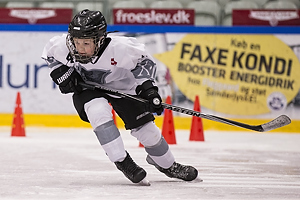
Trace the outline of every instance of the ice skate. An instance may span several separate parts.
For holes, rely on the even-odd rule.
[[[134,183],[138,183],[141,185],[150,185],[149,181],[148,181],[145,179],[146,175],[146,171],[142,168],[137,165],[132,159],[128,153],[125,159],[121,162],[115,162],[116,167],[121,171],[122,171],[125,176],[131,181]]]
[[[150,156],[147,156],[146,161],[150,164],[155,166],[158,170],[166,175],[171,178],[177,178],[186,181],[192,181],[196,179],[198,175],[198,171],[193,167],[191,166],[187,166],[174,162],[170,168],[166,169],[163,168],[157,165]]]

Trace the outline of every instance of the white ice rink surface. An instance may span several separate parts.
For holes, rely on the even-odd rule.
[[[138,142],[132,137],[128,131],[121,130],[125,146],[135,161],[147,171],[151,186],[138,186],[129,182],[121,172],[108,160],[91,129],[26,128],[26,137],[10,137],[10,127],[0,127],[0,200],[12,199],[21,200],[68,200],[129,199],[146,200],[153,199],[157,200],[164,199],[206,199],[267,200],[300,199],[300,134],[277,133],[227,132],[205,131],[205,142],[189,142],[189,132],[177,130],[176,134],[177,144],[170,146],[178,162],[192,165],[198,169],[199,175],[204,181],[200,182],[185,182],[168,178],[153,167],[147,164],[145,160],[146,154],[142,147],[138,147]]]

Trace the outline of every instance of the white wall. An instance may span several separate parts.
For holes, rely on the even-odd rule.
[[[1,46],[0,51],[0,58],[2,57],[2,62],[0,61],[0,113],[10,113],[14,110],[16,95],[20,90],[23,109],[24,113],[36,113],[59,114],[71,114],[76,113],[71,101],[71,95],[61,95],[58,88],[53,88],[53,83],[49,75],[49,70],[46,66],[45,61],[41,57],[42,51],[44,46],[51,37],[62,34],[62,32],[0,32],[0,42]],[[37,71],[36,68],[40,67],[45,66]],[[18,88],[18,86],[25,84],[22,88]]]

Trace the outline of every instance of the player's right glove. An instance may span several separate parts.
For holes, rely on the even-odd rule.
[[[62,66],[54,70],[50,73],[50,75],[53,81],[58,85],[61,92],[61,93],[65,94],[74,92],[76,94],[80,93],[82,90],[82,88],[78,83],[83,80],[82,79],[80,75],[75,69],[74,67],[69,67],[65,65],[62,65]]]
[[[152,81],[148,80],[141,85],[137,86],[136,91],[137,94],[143,98],[149,101],[150,105],[150,112],[154,113],[158,113],[156,114],[160,116],[164,109],[162,106],[162,100],[159,94],[158,93],[158,89],[157,87],[153,85]]]

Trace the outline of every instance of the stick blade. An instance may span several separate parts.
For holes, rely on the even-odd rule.
[[[287,116],[286,115],[282,115],[280,116],[275,119],[271,121],[261,125],[262,128],[261,131],[262,132],[273,130],[287,125],[291,123],[291,119]]]

